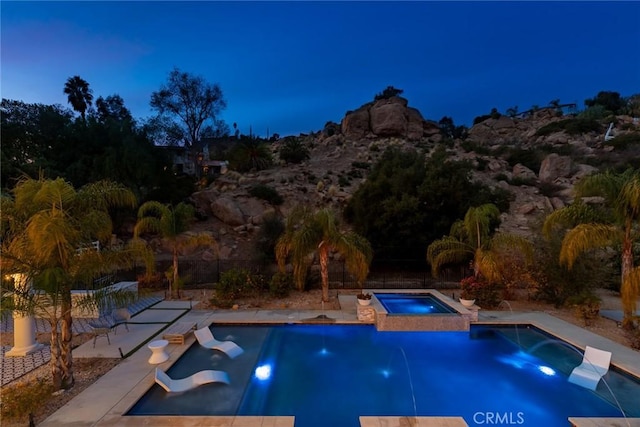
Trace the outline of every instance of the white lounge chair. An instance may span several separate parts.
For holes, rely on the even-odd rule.
[[[612,354],[613,353],[587,346],[586,347],[582,363],[575,368],[573,370],[569,377],[569,382],[573,383],[592,390],[595,390],[601,378],[608,372]]]
[[[205,327],[195,331],[194,334],[200,345],[206,348],[218,350],[228,355],[232,359],[243,353],[243,349],[232,341],[219,341],[215,339],[209,327]]]
[[[155,382],[158,384],[169,393],[186,391],[208,383],[219,382],[229,384],[229,378],[227,373],[223,371],[211,370],[206,370],[200,371],[188,377],[181,379],[171,379],[165,372],[158,368],[155,369]]]

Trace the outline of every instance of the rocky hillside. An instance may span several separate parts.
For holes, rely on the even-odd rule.
[[[342,208],[366,177],[368,168],[376,162],[388,146],[424,149],[428,153],[438,144],[446,144],[454,158],[471,160],[476,165],[475,178],[491,186],[498,186],[513,192],[514,200],[508,213],[503,214],[501,229],[524,234],[530,233],[534,222],[547,213],[571,202],[573,185],[582,177],[604,167],[623,164],[631,159],[640,157],[640,125],[629,116],[617,116],[614,131],[615,139],[604,142],[608,123],[602,122],[586,131],[579,129],[584,123],[553,108],[541,109],[525,117],[515,118],[504,116],[489,118],[473,126],[464,140],[445,140],[436,122],[425,120],[417,109],[409,107],[406,98],[394,97],[372,102],[346,113],[340,124],[328,123],[322,132],[297,137],[310,149],[310,159],[300,164],[280,164],[268,170],[243,174],[231,171],[219,178],[206,189],[193,194],[193,200],[201,214],[209,219],[197,223],[196,230],[212,232],[219,242],[221,258],[249,259],[257,232],[267,214],[274,213],[285,215],[297,203]],[[285,200],[278,208],[250,195],[249,190],[259,183],[274,188]],[[276,160],[281,142],[271,145]],[[211,257],[210,252],[197,256]]]

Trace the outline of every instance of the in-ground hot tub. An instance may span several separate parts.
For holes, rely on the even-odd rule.
[[[378,330],[392,330],[407,331],[411,330],[422,331],[468,331],[471,319],[473,314],[459,303],[434,290],[427,290],[418,292],[414,291],[374,292],[372,306],[376,311],[376,319],[375,323]]]

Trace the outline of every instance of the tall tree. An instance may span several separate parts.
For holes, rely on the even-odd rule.
[[[212,126],[221,124],[216,120],[218,115],[226,106],[222,91],[218,84],[211,84],[205,81],[203,77],[192,75],[175,68],[169,75],[166,83],[161,86],[160,90],[152,93],[150,105],[158,114],[159,118],[168,118],[179,123],[182,132],[184,144],[192,148],[200,139],[203,126],[208,123]],[[167,123],[162,120],[157,120],[158,124]]]
[[[471,260],[475,278],[482,276],[492,282],[498,282],[502,280],[500,254],[506,249],[517,250],[524,255],[524,259],[531,259],[533,255],[533,248],[527,240],[518,236],[506,234],[493,235],[493,230],[498,223],[500,212],[494,204],[485,204],[480,206],[469,208],[463,220],[457,221],[452,225],[450,235],[432,242],[427,249],[427,260],[431,265],[433,277],[437,277],[442,267],[449,264],[459,264]]]
[[[634,328],[633,317],[637,307],[637,300],[640,293],[640,267],[634,267],[634,243],[637,239],[640,222],[640,171],[630,169],[620,174],[608,172],[600,173],[588,176],[579,181],[574,188],[576,202],[549,215],[545,220],[543,231],[547,235],[557,231],[559,227],[568,227],[569,229],[564,236],[559,261],[571,268],[578,257],[586,251],[597,248],[621,248],[621,285],[620,289],[623,308],[623,327]],[[600,209],[591,207],[580,202],[581,197],[598,196],[603,198],[604,203]]]
[[[85,121],[85,116],[87,109],[91,106],[93,98],[92,90],[89,87],[89,83],[79,76],[74,76],[67,79],[64,88],[63,93],[67,95],[68,101],[72,106],[74,110],[80,113],[83,121]]]
[[[195,212],[192,206],[181,202],[175,206],[165,205],[155,201],[149,201],[140,206],[138,213],[138,220],[134,229],[134,236],[137,240],[145,232],[157,233],[171,245],[172,251],[172,263],[171,278],[169,282],[169,295],[179,297],[179,252],[185,248],[194,248],[200,246],[215,246],[216,242],[210,233],[187,233],[190,223],[194,220]]]
[[[315,212],[305,207],[296,207],[287,219],[284,233],[278,240],[276,247],[276,256],[280,269],[284,271],[287,260],[291,254],[294,271],[294,278],[299,289],[303,288],[308,266],[313,259],[311,255],[317,254],[320,265],[322,284],[322,301],[329,302],[328,264],[330,252],[336,251],[344,257],[348,271],[355,276],[361,286],[368,275],[372,255],[372,251],[368,241],[363,237],[354,232],[341,230],[339,221],[331,209],[322,209]]]
[[[111,95],[104,98],[101,95],[96,101],[96,107],[98,119],[100,122],[104,123],[110,120],[131,125],[134,123],[133,118],[129,110],[125,107],[123,98],[116,94],[115,95]]]
[[[36,314],[48,320],[51,327],[51,370],[55,389],[68,389],[74,385],[71,345],[72,333],[72,309],[71,288],[78,283],[93,283],[93,279],[120,266],[126,265],[134,259],[130,250],[107,250],[101,251],[77,250],[96,240],[104,242],[111,238],[112,226],[107,209],[114,206],[135,206],[136,200],[132,193],[123,187],[104,181],[86,186],[77,191],[63,179],[48,180],[42,179],[24,179],[13,189],[13,197],[3,197],[1,206],[2,226],[2,274],[20,273],[33,283],[36,293],[19,286],[12,290],[18,298],[5,299],[7,289],[1,289],[3,310],[8,309],[31,315]],[[97,292],[95,298],[87,298],[82,305],[96,305],[102,298],[123,296],[117,292],[108,294]]]

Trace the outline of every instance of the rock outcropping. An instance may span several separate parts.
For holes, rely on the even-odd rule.
[[[220,177],[204,190],[193,194],[191,201],[206,220],[195,225],[198,230],[211,231],[219,242],[219,255],[224,258],[249,258],[266,218],[271,215],[286,216],[293,206],[302,203],[319,207],[333,206],[340,210],[366,178],[368,171],[379,159],[387,147],[432,150],[443,138],[436,123],[423,118],[419,111],[409,107],[406,99],[397,96],[368,103],[354,111],[346,113],[339,126],[333,122],[320,132],[298,136],[299,141],[309,148],[310,158],[301,164],[280,164],[267,170],[242,174],[230,172]],[[501,230],[527,235],[537,232],[531,225],[547,214],[573,201],[573,185],[583,177],[598,170],[587,160],[599,157],[624,161],[630,154],[604,142],[604,131],[570,135],[562,130],[540,136],[538,130],[552,122],[568,119],[548,108],[525,118],[498,117],[488,119],[473,126],[465,140],[448,141],[448,149],[453,159],[472,161],[477,165],[473,178],[490,186],[503,188],[514,195],[510,210],[502,215]],[[250,189],[257,185],[269,185],[285,200],[277,207],[251,196]],[[524,152],[548,153],[537,162],[514,163],[507,153]],[[640,126],[624,115],[617,120],[626,128],[617,134],[640,133]],[[270,144],[276,159],[281,142]],[[211,253],[201,255],[211,258]]]
[[[348,112],[343,119],[341,125],[341,131],[347,140],[356,140],[368,137],[401,137],[413,141],[439,134],[439,128],[435,123],[426,121],[417,109],[408,107],[408,101],[401,97],[395,96],[390,98],[382,99],[364,105],[352,112]]]

